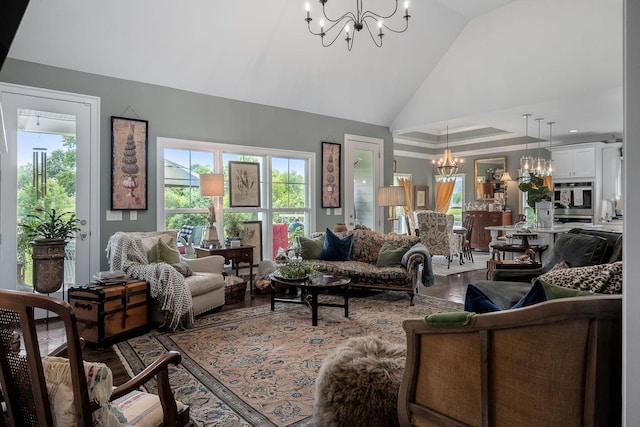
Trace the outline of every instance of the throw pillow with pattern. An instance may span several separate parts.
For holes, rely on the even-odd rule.
[[[568,268],[552,270],[540,276],[539,279],[553,285],[593,292],[607,294],[618,294],[622,293],[622,261],[618,261],[610,264],[601,264],[590,266]]]

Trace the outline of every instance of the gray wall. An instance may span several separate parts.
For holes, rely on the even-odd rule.
[[[640,407],[637,403],[640,392],[640,325],[640,311],[638,307],[640,300],[640,287],[637,282],[640,275],[640,263],[638,263],[637,243],[640,239],[640,230],[635,213],[640,212],[640,192],[634,184],[640,184],[640,175],[632,165],[637,165],[640,161],[640,11],[640,0],[625,0],[624,88],[625,94],[624,117],[624,132],[625,150],[624,155],[625,187],[623,192],[625,196],[624,203],[624,252],[625,256],[624,271],[623,329],[624,333],[623,351],[624,411],[624,426],[640,426]]]
[[[100,182],[100,237],[101,247],[106,247],[106,241],[115,231],[156,230],[156,137],[160,136],[238,145],[268,147],[315,152],[319,163],[321,158],[321,142],[331,140],[342,144],[345,133],[384,139],[384,157],[391,160],[393,154],[393,144],[389,128],[302,112],[197,94],[175,89],[79,72],[16,60],[8,59],[0,72],[0,81],[22,85],[96,96],[101,98],[100,137],[101,177]],[[148,210],[138,212],[138,221],[129,221],[126,214],[122,221],[106,222],[105,213],[110,207],[110,165],[111,151],[110,116],[121,116],[130,104],[141,118],[149,121]],[[321,193],[317,191],[315,203],[316,211],[316,225],[318,230],[333,226],[337,217],[327,215],[320,202]],[[385,167],[385,182],[390,183],[392,179],[391,167]],[[320,170],[318,166],[316,180],[320,183]],[[101,268],[107,268],[103,259]]]

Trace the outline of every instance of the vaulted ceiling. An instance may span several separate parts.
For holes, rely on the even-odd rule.
[[[81,71],[176,88],[194,92],[388,126],[398,143],[435,147],[444,141],[445,128],[449,125],[452,144],[466,145],[494,141],[503,144],[521,141],[526,129],[520,115],[528,113],[556,122],[553,139],[562,142],[598,140],[622,136],[622,0],[412,0],[408,32],[400,34],[387,33],[382,49],[375,47],[365,32],[358,33],[349,53],[341,36],[333,46],[326,48],[306,30],[304,0],[236,1],[191,0],[178,3],[167,0],[105,1],[67,0],[56,1],[32,0],[8,54],[13,58]],[[327,1],[327,10],[337,15],[355,7],[356,0]],[[363,0],[365,8],[388,13],[396,3],[391,0]],[[320,3],[310,0],[314,26],[319,20]],[[528,135],[538,133],[532,124]]]

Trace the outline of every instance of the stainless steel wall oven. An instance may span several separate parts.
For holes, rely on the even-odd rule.
[[[595,201],[594,182],[568,182],[566,183],[554,183],[554,217],[557,222],[594,222]]]

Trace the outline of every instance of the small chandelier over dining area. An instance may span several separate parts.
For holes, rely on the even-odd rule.
[[[538,123],[538,154],[535,158],[531,156],[527,155],[522,156],[520,160],[520,168],[523,173],[535,174],[535,175],[543,177],[552,175],[553,169],[553,163],[551,159],[545,159],[541,154],[541,141],[542,141],[540,128],[543,118],[537,118],[535,119]],[[522,116],[526,121],[526,129],[525,136],[528,140],[528,120],[531,114],[525,114]],[[549,152],[551,155],[551,126],[556,122],[546,122],[550,125],[549,142]],[[528,150],[528,142],[525,149]]]
[[[448,143],[448,127],[447,125],[446,142],[446,148],[443,157],[437,161],[437,166],[435,166],[438,171],[439,175],[443,177],[449,178],[457,173],[459,168],[459,164],[463,163],[463,159],[458,159],[453,157],[450,149]],[[431,161],[434,165],[436,164],[436,160]]]
[[[357,33],[365,28],[376,46],[381,48],[383,39],[386,30],[396,33],[400,33],[404,32],[408,29],[409,13],[409,1],[404,1],[404,28],[400,28],[396,29],[387,25],[384,21],[391,18],[398,12],[398,0],[395,0],[395,8],[391,13],[387,14],[377,13],[370,10],[364,10],[363,5],[363,0],[356,0],[356,11],[347,11],[340,14],[332,15],[334,18],[328,16],[325,6],[328,0],[318,0],[322,7],[322,17],[319,21],[319,30],[312,29],[311,6],[309,2],[305,3],[306,15],[305,21],[307,22],[309,32],[314,35],[320,36],[323,47],[330,47],[339,37],[344,32],[348,50],[351,51]]]

